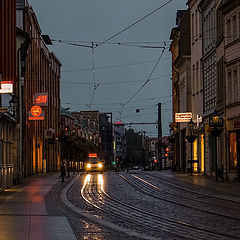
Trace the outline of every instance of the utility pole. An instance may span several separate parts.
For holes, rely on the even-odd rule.
[[[158,103],[158,155],[159,169],[162,170],[162,156],[161,152],[162,146],[162,127],[161,112],[161,103]]]

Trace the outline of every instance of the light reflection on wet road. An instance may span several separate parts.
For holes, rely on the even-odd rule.
[[[120,224],[126,231],[130,230],[129,226],[134,225],[134,229],[131,227],[132,232],[130,233],[136,236],[140,233],[142,239],[156,239],[163,235],[168,237],[168,239],[185,239],[188,235],[192,239],[213,239],[211,240],[220,239],[233,239],[231,235],[224,233],[217,233],[214,231],[205,229],[200,226],[194,226],[183,221],[179,221],[179,220],[162,216],[156,213],[152,213],[144,209],[136,208],[136,206],[127,203],[122,199],[116,199],[109,195],[104,189],[104,180],[102,174],[92,173],[94,174],[89,174],[84,177],[81,193],[84,200],[92,206],[102,211],[103,215],[99,214],[93,216],[103,220],[107,218],[111,223],[113,219],[117,219]],[[163,189],[141,178],[131,174],[131,181],[138,181],[139,188],[144,189],[147,191],[154,190],[162,194]],[[125,177],[132,186],[134,182],[130,182],[130,175],[125,175]],[[115,189],[117,192],[117,185]],[[156,195],[155,191],[154,196]]]

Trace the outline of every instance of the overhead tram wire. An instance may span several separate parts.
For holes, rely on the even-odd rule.
[[[118,68],[124,67],[133,66],[141,64],[151,63],[152,62],[156,62],[156,59],[152,59],[152,60],[141,61],[137,62],[133,62],[124,64],[114,65],[105,66],[95,67],[95,70],[107,69]],[[86,68],[84,69],[79,69],[65,70],[61,71],[66,73],[70,72],[75,72],[88,71],[92,71],[92,68]],[[169,57],[167,58],[162,59],[162,61],[164,60],[168,60],[170,59]]]
[[[51,39],[51,41],[53,41],[66,44],[74,46],[83,47],[88,48],[92,48],[92,46],[90,45],[86,45],[80,44],[69,42],[63,40],[59,40]]]
[[[155,9],[143,17],[138,20],[127,27],[123,29],[117,33],[110,37],[106,39],[95,47],[96,48],[104,44],[117,36],[134,26],[145,19],[161,9],[162,8],[169,4],[169,3],[173,1],[174,0],[170,0],[168,1],[159,7]]]
[[[146,48],[151,49],[164,48],[160,46],[146,45],[141,45],[130,43],[123,43],[119,42],[117,43],[112,43],[111,45],[123,46],[132,47]],[[74,42],[76,41],[71,41],[61,40],[51,39],[51,41],[59,42],[60,43],[69,45],[74,46],[88,48],[92,48],[92,46],[88,45],[81,44]],[[95,45],[94,49],[95,48],[99,45],[99,43],[91,42]],[[107,43],[105,44],[109,44],[111,43]],[[162,42],[165,43],[167,42]],[[168,45],[170,45],[169,43]]]
[[[142,42],[138,41],[128,42],[107,42],[111,39],[125,31],[136,24],[160,9],[161,8],[173,1],[173,0],[167,2],[166,3],[153,11],[144,17],[140,19],[136,22],[132,24],[118,33],[102,42],[98,41],[94,41],[74,40],[65,40],[55,39],[51,39],[51,41],[59,42],[60,43],[67,44],[75,46],[90,48],[92,48],[92,46],[90,45],[78,44],[75,42],[84,43],[93,43],[95,44],[95,48],[103,44],[107,44],[124,45],[134,46],[134,44],[151,44],[166,43],[171,44],[171,41],[148,41]],[[217,26],[210,28],[195,35],[191,36],[191,38],[202,37],[203,34],[213,30],[217,29]],[[236,37],[232,35],[230,36],[223,36],[223,38],[229,38]],[[217,39],[217,37],[207,37],[204,39]],[[225,25],[229,22],[227,21],[222,23]],[[38,38],[31,38],[34,39],[40,39]],[[240,17],[235,17],[238,19],[240,18]]]
[[[170,98],[173,96],[171,95],[167,95],[159,97],[154,97],[142,99],[136,100],[131,102],[134,103],[149,101],[156,100],[160,98]],[[118,105],[121,103],[119,102],[110,102],[112,103],[107,102],[109,103],[104,103],[92,104],[92,106],[99,106],[114,105]],[[61,104],[68,105],[72,105],[70,104],[74,105],[83,106],[87,106],[89,105],[85,103],[79,104],[81,103],[75,103],[65,102],[67,103],[63,103]]]
[[[88,106],[91,111],[91,107],[96,91],[96,90],[99,85],[100,84],[96,84],[95,68],[95,64],[94,49],[94,43],[92,43],[92,62],[93,78],[93,91],[90,102]]]
[[[128,44],[160,44],[165,42],[169,44],[169,45],[171,44],[171,40],[166,40],[168,41],[133,41],[117,42],[108,42],[104,43],[107,45],[111,45]],[[94,45],[98,45],[102,42],[100,41],[94,41],[90,40],[92,41],[80,40],[63,40],[55,39],[51,39],[51,41],[54,41],[64,43],[88,43],[90,44],[94,43]],[[83,46],[87,46],[91,47],[91,45],[85,45]]]
[[[156,68],[159,63],[160,60],[165,50],[165,48],[164,48],[161,53],[157,61],[147,79],[144,83],[131,98],[125,102],[126,103],[121,104],[122,109],[121,110],[121,114],[123,110],[123,109],[127,103],[128,104],[133,98],[135,98],[138,94],[150,81],[150,79]]]
[[[141,79],[137,80],[126,80],[122,81],[108,82],[100,82],[99,81],[98,86],[107,85],[124,84],[129,83],[133,83],[144,82],[147,80],[145,79]],[[88,82],[75,82],[61,81],[60,84],[80,85],[92,85],[92,83]],[[155,81],[161,79],[165,79],[169,77],[171,75],[165,75],[156,77],[150,79],[150,81]]]

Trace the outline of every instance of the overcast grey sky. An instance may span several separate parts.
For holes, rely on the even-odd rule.
[[[29,0],[38,18],[43,34],[48,34],[52,39],[72,41],[87,41],[75,43],[90,45],[94,42],[100,42],[113,35],[163,4],[168,0],[42,0]],[[175,0],[166,6],[136,25],[110,41],[108,43],[140,42],[144,45],[164,46],[166,42],[166,48],[160,61],[151,78],[153,78],[134,99],[124,106],[121,117],[123,122],[157,122],[157,103],[162,102],[162,109],[163,135],[169,135],[168,126],[171,121],[171,56],[169,50],[169,38],[171,30],[175,25],[177,9],[186,9],[186,0]],[[114,120],[120,119],[121,104],[126,103],[144,83],[150,74],[163,49],[152,49],[114,44],[104,44],[94,50],[95,68],[96,66],[95,76],[96,84],[100,84],[97,88],[92,102],[91,109],[103,112],[113,112]],[[93,90],[93,58],[91,49],[55,42],[51,48],[62,64],[61,91],[61,101],[63,107],[69,107],[73,111],[88,110]],[[152,125],[133,126],[133,128],[147,131],[149,136],[157,136],[156,126]],[[137,107],[141,112],[136,113]],[[145,42],[159,42],[149,44]]]

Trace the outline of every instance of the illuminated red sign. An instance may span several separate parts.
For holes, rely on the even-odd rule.
[[[119,121],[120,122],[114,122],[114,125],[123,125],[123,122]]]
[[[34,106],[30,109],[32,110],[29,112],[29,120],[44,120],[44,112],[43,112],[41,107],[39,106]]]
[[[34,104],[40,106],[48,106],[48,93],[36,93],[34,97]]]
[[[31,114],[35,117],[39,117],[41,115],[42,111],[41,107],[37,106],[33,106],[31,110]]]
[[[96,158],[97,156],[97,154],[95,153],[90,153],[89,156],[89,158]]]

